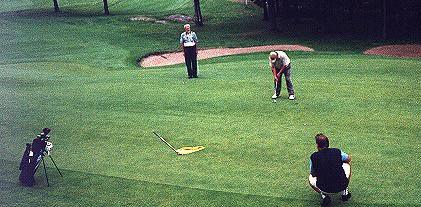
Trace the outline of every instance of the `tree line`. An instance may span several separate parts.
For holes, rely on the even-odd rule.
[[[251,0],[263,9],[263,19],[269,21],[272,30],[279,30],[279,21],[292,21],[296,23],[303,23],[299,21],[308,21],[318,26],[319,30],[326,33],[360,33],[363,35],[376,35],[383,38],[412,36],[421,35],[421,0],[321,0]]]
[[[193,0],[194,9],[195,13],[195,22],[197,26],[203,26],[203,20],[200,7],[200,0]],[[109,7],[108,4],[108,0],[103,0],[104,15],[110,15]],[[53,3],[54,11],[59,14],[60,10],[59,4],[58,0],[53,0]]]

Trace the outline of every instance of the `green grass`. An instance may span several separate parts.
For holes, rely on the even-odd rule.
[[[288,101],[284,92],[277,104],[271,103],[272,87],[270,72],[266,65],[267,53],[232,56],[199,61],[200,79],[187,80],[184,65],[145,69],[136,67],[136,59],[153,51],[177,50],[177,41],[182,23],[170,23],[165,25],[128,21],[129,16],[145,13],[157,17],[172,13],[187,13],[189,7],[185,1],[180,1],[181,8],[157,0],[151,1],[116,1],[109,3],[117,14],[110,17],[97,16],[96,6],[101,6],[100,2],[83,5],[81,1],[63,2],[63,15],[38,15],[51,6],[42,1],[3,2],[2,12],[36,8],[23,14],[0,15],[0,72],[1,117],[0,184],[0,206],[32,206],[39,204],[50,206],[223,206],[316,206],[319,198],[307,185],[309,155],[315,150],[313,136],[321,131],[331,137],[331,146],[343,149],[353,156],[352,200],[346,204],[334,200],[338,206],[421,206],[417,192],[420,183],[419,172],[420,131],[421,60],[386,58],[361,55],[363,49],[378,42],[312,39],[259,32],[266,25],[257,25],[252,16],[260,14],[252,8],[226,1],[203,1],[203,12],[208,20],[204,28],[196,28],[203,47],[244,46],[275,43],[302,44],[316,48],[318,52],[289,52],[293,63],[293,78],[298,100]],[[65,176],[61,179],[52,164],[48,163],[51,188],[45,186],[42,169],[35,175],[38,183],[34,188],[23,188],[18,183],[18,165],[24,146],[42,128],[47,126],[53,128],[54,158]],[[175,146],[204,145],[205,150],[186,156],[177,156],[153,135],[152,131],[157,131]],[[234,10],[232,18],[222,12],[228,10]]]

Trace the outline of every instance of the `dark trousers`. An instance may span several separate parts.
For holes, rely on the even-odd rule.
[[[290,95],[296,94],[294,92],[294,90],[293,85],[291,79],[291,64],[289,64],[280,75],[280,76],[277,83],[275,78],[274,81],[274,88],[277,96],[281,95],[280,94],[281,89],[281,85],[282,75],[286,76],[285,77],[288,93]],[[276,71],[279,72],[279,70]]]
[[[193,47],[184,47],[184,52],[185,62],[187,69],[188,76],[191,78],[192,77],[197,77],[197,53],[196,46],[191,46]]]

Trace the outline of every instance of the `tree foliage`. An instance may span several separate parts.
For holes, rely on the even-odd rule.
[[[399,1],[389,0],[302,0],[298,1],[294,0],[252,0],[255,4],[263,8],[264,20],[268,17],[272,21],[281,20],[289,20],[298,23],[304,20],[311,20],[321,31],[330,32],[366,33],[367,35],[387,33],[387,36],[402,36],[414,34],[421,34],[421,0],[401,0]],[[271,10],[276,15],[271,15]]]

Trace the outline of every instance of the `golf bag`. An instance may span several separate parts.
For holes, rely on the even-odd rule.
[[[26,144],[26,148],[23,154],[20,164],[19,170],[21,171],[19,178],[22,185],[27,186],[33,186],[35,181],[34,176],[39,166],[41,161],[43,161],[43,157],[48,154],[52,148],[51,142],[48,142],[50,129],[46,128],[32,141],[32,144],[28,143]]]

